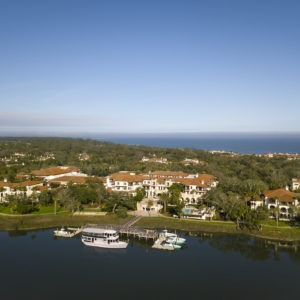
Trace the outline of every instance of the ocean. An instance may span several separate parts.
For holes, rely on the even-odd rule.
[[[100,141],[107,141],[124,144],[135,145],[143,145],[160,147],[183,148],[193,148],[207,150],[216,150],[231,151],[246,154],[261,154],[269,152],[276,153],[288,153],[293,154],[300,153],[300,133],[296,134],[156,134],[145,134],[119,135],[115,134],[111,135],[107,134],[93,138]]]

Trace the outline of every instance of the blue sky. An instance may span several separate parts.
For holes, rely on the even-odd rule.
[[[253,132],[284,131],[299,132],[300,86],[300,1],[284,0],[240,0],[232,1],[228,0],[136,1],[125,0],[91,1],[60,1],[0,0],[0,132],[146,132]]]

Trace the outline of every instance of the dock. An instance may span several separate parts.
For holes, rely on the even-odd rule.
[[[82,232],[83,228],[82,227],[80,228],[69,227],[66,229],[70,232],[68,233],[61,234],[59,233],[55,233],[55,236],[60,237],[72,238],[73,237]]]
[[[154,249],[165,250],[172,251],[176,250],[175,249],[174,245],[173,248],[170,243],[170,246],[166,246],[161,244],[167,239],[162,235],[159,235],[158,239],[155,241],[152,247]]]
[[[126,223],[122,225],[114,225],[94,224],[88,224],[84,226],[84,228],[89,227],[93,227],[105,229],[110,229],[115,230],[121,234],[123,235],[132,236],[138,238],[151,239],[155,240],[158,236],[158,234],[156,230],[149,230],[141,228],[132,227],[133,225],[139,221],[141,217],[139,216],[131,219]]]

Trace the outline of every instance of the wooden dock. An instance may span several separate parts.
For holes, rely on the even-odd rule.
[[[154,243],[152,247],[152,248],[156,249],[169,250],[171,251],[175,249],[173,248],[167,248],[162,246],[162,242],[165,241],[165,237],[161,236],[159,236],[157,240]]]
[[[67,230],[71,233],[67,234],[63,234],[55,233],[55,236],[60,237],[62,237],[71,238],[82,232],[83,228],[78,228],[68,227]]]
[[[132,236],[138,238],[153,239],[153,240],[157,239],[158,235],[157,231],[155,230],[149,230],[140,228],[132,227],[135,223],[139,221],[141,217],[139,216],[131,219],[126,223],[122,225],[116,225],[88,224],[83,228],[90,227],[94,227],[99,228],[116,230],[118,232],[123,235]]]

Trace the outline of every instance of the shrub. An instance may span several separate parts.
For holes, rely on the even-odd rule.
[[[116,214],[118,218],[126,218],[128,216],[127,212],[127,208],[123,207],[121,207],[116,210]]]

